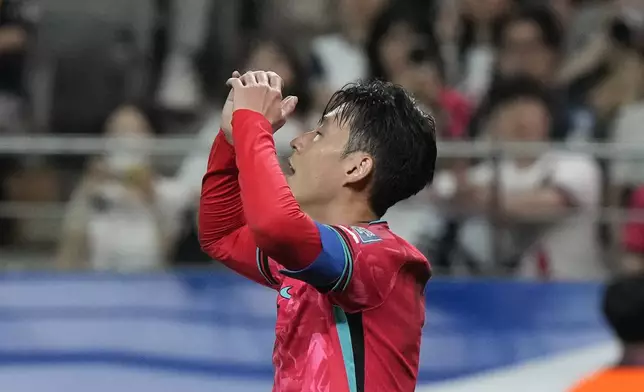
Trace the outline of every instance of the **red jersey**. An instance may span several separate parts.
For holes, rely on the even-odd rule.
[[[414,391],[418,372],[421,332],[425,317],[424,288],[430,276],[430,267],[424,256],[412,246],[391,232],[384,221],[338,225],[329,225],[314,221],[300,210],[277,163],[270,123],[258,113],[242,110],[233,114],[234,150],[220,132],[213,145],[203,186],[200,208],[200,242],[207,253],[242,275],[277,291],[277,322],[273,362],[275,369],[274,392],[303,392]]]

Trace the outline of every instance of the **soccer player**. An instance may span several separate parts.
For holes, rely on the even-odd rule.
[[[294,139],[289,173],[285,176],[279,166],[272,135],[293,111],[297,101],[295,97],[282,98],[280,76],[269,72],[249,72],[241,76],[236,73],[228,82],[233,91],[223,109],[221,129],[213,144],[202,189],[199,218],[200,242],[206,253],[247,278],[277,291],[277,319],[273,363],[275,368],[274,391],[287,392],[327,391],[332,392],[414,391],[417,378],[421,332],[425,319],[424,288],[431,274],[428,261],[418,250],[392,232],[381,218],[390,206],[420,191],[432,180],[437,152],[433,118],[421,111],[402,88],[383,82],[364,82],[348,85],[333,95],[317,128]]]

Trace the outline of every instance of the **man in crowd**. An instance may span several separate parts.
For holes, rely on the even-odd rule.
[[[501,158],[497,168],[493,160],[485,160],[464,173],[445,173],[437,176],[434,193],[463,218],[463,223],[459,237],[460,246],[472,257],[492,269],[487,263],[501,263],[516,269],[520,276],[547,279],[581,279],[603,277],[605,271],[599,257],[593,214],[600,205],[600,176],[598,167],[590,156],[560,151],[550,151],[532,155],[513,153]],[[491,112],[486,131],[489,137],[500,142],[543,142],[548,140],[552,119],[547,92],[540,83],[530,78],[518,77],[505,80],[497,86],[491,99]],[[498,256],[490,248],[492,224],[502,224],[501,237],[504,247]],[[494,193],[496,176],[498,172],[499,190],[498,209],[493,208],[495,201]],[[494,223],[490,222],[490,214],[498,216]],[[486,218],[477,218],[479,213],[486,213]]]

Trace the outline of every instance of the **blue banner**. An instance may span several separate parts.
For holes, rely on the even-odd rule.
[[[105,274],[7,274],[0,277],[0,383],[3,390],[15,392],[30,391],[156,391],[269,391],[272,384],[271,357],[274,337],[275,293],[226,272],[131,275]],[[609,340],[598,310],[601,285],[590,283],[535,283],[500,281],[453,281],[435,279],[427,287],[427,315],[421,359],[420,383],[458,378]]]

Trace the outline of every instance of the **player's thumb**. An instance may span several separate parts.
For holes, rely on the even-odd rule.
[[[295,96],[289,96],[283,100],[281,104],[282,118],[286,119],[287,118],[294,112],[298,102],[298,98]]]

